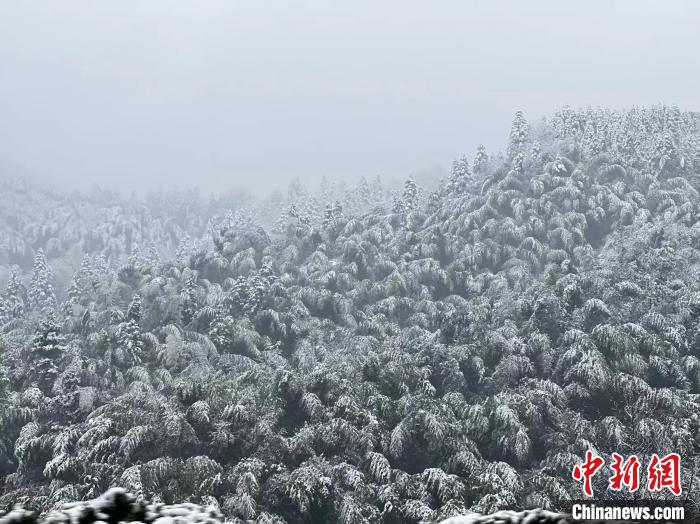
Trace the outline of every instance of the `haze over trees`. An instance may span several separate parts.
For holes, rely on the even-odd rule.
[[[7,282],[0,299],[0,509],[20,503],[45,511],[70,501],[92,499],[116,485],[153,502],[214,504],[232,522],[432,522],[463,513],[536,508],[563,509],[582,492],[570,473],[590,448],[608,459],[612,452],[640,457],[677,452],[682,456],[683,496],[698,502],[697,458],[700,444],[700,115],[669,106],[624,111],[563,109],[538,124],[517,113],[503,155],[480,148],[455,161],[450,176],[434,188],[421,188],[410,178],[396,191],[374,179],[342,190],[326,180],[317,191],[295,182],[286,195],[257,202],[240,196],[206,200],[196,193],[154,193],[143,201],[124,200],[110,193],[56,195],[19,181],[2,180],[0,215],[0,259]],[[593,487],[608,498],[607,475],[599,475]]]

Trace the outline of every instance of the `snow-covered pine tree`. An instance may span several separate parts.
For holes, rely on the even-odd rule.
[[[486,169],[488,165],[489,158],[486,152],[486,147],[482,144],[480,144],[477,149],[477,150],[473,164],[473,172],[478,174],[483,173]]]
[[[471,173],[468,160],[466,156],[462,156],[461,158],[453,161],[451,172],[448,184],[448,191],[452,196],[463,194],[467,191],[468,186],[471,180]]]
[[[513,157],[511,165],[512,171],[519,174],[523,174],[524,156],[522,152],[519,152]]]
[[[254,315],[260,308],[264,298],[268,293],[271,285],[276,279],[271,266],[268,264],[263,264],[259,271],[252,277],[248,292],[248,296],[245,308],[249,314]]]
[[[29,304],[33,311],[46,315],[54,311],[56,307],[56,299],[54,289],[52,283],[53,275],[47,263],[43,249],[39,249],[35,257],[31,281],[29,291]]]
[[[5,365],[1,355],[0,356],[0,411],[7,400],[9,395],[11,391],[11,386],[7,367]],[[0,420],[4,417],[0,416]]]
[[[26,307],[26,290],[21,280],[18,275],[17,270],[13,269],[8,281],[5,293],[0,300],[0,320],[5,321],[20,318],[24,315]]]
[[[78,274],[74,274],[71,280],[71,282],[66,292],[67,296],[67,300],[62,303],[61,308],[63,312],[66,317],[71,317],[74,311],[74,308],[79,302],[81,294],[80,286],[78,276]]]
[[[141,364],[143,357],[143,351],[144,345],[140,325],[142,313],[141,297],[137,294],[133,298],[127,309],[125,321],[120,323],[117,329],[117,340],[121,356],[119,363],[124,369]]]
[[[329,229],[335,227],[338,220],[342,217],[343,213],[343,208],[340,202],[337,200],[333,203],[328,203],[324,211],[324,215],[322,224],[324,228]]]
[[[331,227],[334,221],[333,206],[329,201],[325,207],[324,213],[323,224],[322,222],[323,227],[327,229]]]
[[[190,323],[197,311],[199,306],[198,299],[196,277],[194,273],[190,273],[186,278],[184,286],[180,293],[180,316],[184,326]]]
[[[515,115],[514,121],[513,121],[509,137],[508,150],[508,157],[511,159],[515,157],[518,153],[523,151],[525,143],[528,137],[529,127],[522,111],[518,110]]]
[[[411,176],[405,181],[403,192],[401,198],[396,200],[394,204],[394,211],[399,214],[406,215],[416,208],[418,200],[418,188]]]
[[[66,348],[64,339],[61,334],[59,325],[53,314],[49,314],[46,318],[41,321],[31,344],[29,355],[28,382],[25,386],[34,386],[39,388],[44,395],[50,396],[54,382],[60,371],[59,362]]]
[[[127,320],[133,321],[137,324],[140,324],[142,317],[142,303],[140,295],[136,294],[133,298],[127,309],[127,314],[126,316]]]

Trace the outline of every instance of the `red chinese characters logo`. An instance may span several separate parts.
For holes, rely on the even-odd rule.
[[[632,455],[625,462],[621,454],[613,453],[613,461],[611,468],[614,472],[613,476],[609,478],[609,486],[611,490],[620,491],[622,486],[626,486],[630,492],[636,492],[639,488],[639,469],[640,465],[636,456]]]
[[[583,480],[584,485],[583,489],[585,494],[591,498],[593,494],[591,483],[591,479],[604,464],[604,460],[600,457],[594,456],[592,452],[589,449],[586,453],[586,460],[583,465],[576,465],[573,469],[573,478],[576,480]]]
[[[676,497],[681,494],[680,471],[681,457],[676,453],[672,453],[660,458],[657,454],[653,454],[646,470],[648,482],[647,489],[651,492],[658,492],[667,487]],[[610,468],[614,474],[609,477],[609,489],[620,492],[624,487],[630,492],[636,492],[640,486],[640,461],[634,454],[626,459],[617,453],[613,453]],[[601,457],[594,455],[589,449],[583,464],[574,466],[572,473],[574,479],[583,483],[583,493],[589,497],[593,497],[592,479],[605,463]]]
[[[667,487],[673,494],[677,496],[681,494],[680,479],[680,457],[677,453],[672,453],[660,459],[657,454],[653,454],[647,470],[648,478],[648,491],[660,491]]]

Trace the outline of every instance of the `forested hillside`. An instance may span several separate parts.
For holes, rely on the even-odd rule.
[[[451,175],[434,188],[420,188],[410,178],[397,194],[374,180],[346,189],[326,183],[316,191],[295,182],[286,194],[258,201],[240,195],[208,200],[192,192],[128,199],[107,193],[54,195],[21,182],[4,182],[0,190],[0,262],[9,279],[0,302],[0,510],[18,503],[44,511],[71,501],[92,499],[116,485],[153,502],[214,505],[232,522],[433,522],[463,513],[538,508],[569,510],[567,500],[581,498],[581,485],[570,476],[589,448],[608,458],[612,452],[640,457],[677,452],[682,456],[683,496],[700,502],[697,468],[700,440],[700,115],[666,107],[623,111],[564,109],[537,125],[516,114],[504,154],[491,155],[483,148],[454,162]],[[610,499],[606,475],[598,476],[593,488]]]

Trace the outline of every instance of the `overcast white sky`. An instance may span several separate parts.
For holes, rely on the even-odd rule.
[[[471,156],[480,141],[492,149],[503,146],[514,111],[522,108],[531,120],[552,112],[564,104],[624,107],[662,102],[678,104],[683,109],[700,110],[700,1],[683,1],[429,1],[178,1],[1,0],[0,4],[0,170],[32,173],[61,184],[101,185],[129,189],[200,185],[205,191],[245,186],[258,190],[285,183],[296,175],[313,182],[323,176],[347,178],[364,176],[404,177],[415,171],[449,163],[465,151]]]

